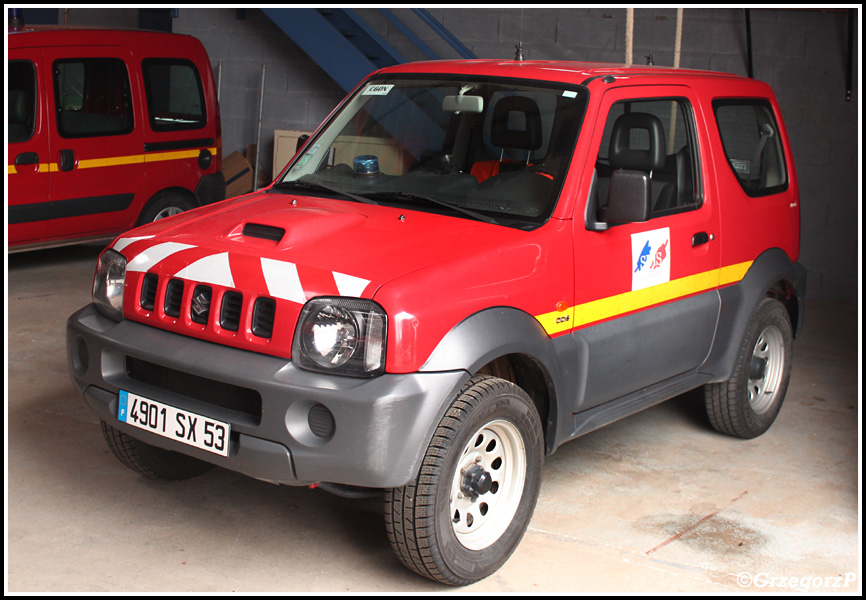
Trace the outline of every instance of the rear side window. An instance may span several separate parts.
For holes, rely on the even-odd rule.
[[[787,188],[787,172],[776,120],[769,102],[762,100],[743,99],[745,100],[719,100],[712,102],[722,142],[729,165],[745,192],[751,196],[761,196],[781,192]]]
[[[128,72],[124,61],[114,58],[61,59],[54,63],[54,82],[58,132],[64,138],[94,137],[126,134],[132,132],[134,123]]]
[[[175,131],[197,129],[204,127],[207,121],[201,78],[194,64],[190,61],[179,59],[145,59],[142,64],[150,124],[153,131]]]
[[[32,137],[34,131],[36,99],[36,85],[35,68],[32,62],[24,60],[13,60],[8,63],[8,118],[7,122],[8,142],[17,143],[26,141]]]

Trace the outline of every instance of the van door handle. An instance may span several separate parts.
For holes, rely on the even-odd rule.
[[[73,170],[75,163],[73,149],[64,149],[59,151],[59,167],[60,171],[67,172]]]
[[[14,163],[16,165],[31,165],[39,163],[39,158],[37,153],[33,152],[25,152],[16,156]]]
[[[700,232],[693,235],[692,240],[692,245],[693,247],[708,243],[712,238],[705,232]]]

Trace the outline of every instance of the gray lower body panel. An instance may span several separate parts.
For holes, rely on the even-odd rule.
[[[89,406],[107,423],[148,444],[177,451],[256,478],[283,484],[301,485],[322,481],[370,487],[398,487],[414,479],[435,427],[449,402],[469,375],[464,371],[384,375],[370,379],[328,376],[299,370],[290,361],[210,343],[129,321],[115,322],[103,316],[91,304],[71,316],[67,323],[67,350],[70,374]],[[222,457],[119,422],[116,417],[120,389],[207,417],[232,424],[229,457]],[[151,372],[187,374],[209,390],[239,391],[257,398],[255,411],[239,411],[221,397],[210,400],[208,394],[190,394],[164,383],[132,374],[131,361],[148,365]],[[330,430],[322,432],[310,410],[323,407],[333,416]]]

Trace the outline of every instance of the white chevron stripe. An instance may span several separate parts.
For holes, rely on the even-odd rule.
[[[174,276],[195,281],[228,287],[235,287],[229,262],[229,252],[207,256],[185,267]]]
[[[130,271],[139,272],[145,272],[154,265],[171,255],[180,251],[195,247],[191,245],[172,242],[165,242],[154,246],[142,252],[129,262],[126,269],[128,273]]]
[[[113,246],[113,249],[119,252],[132,243],[140,240],[153,238],[155,236],[151,235],[149,236],[132,237],[126,238],[122,238],[118,239]]]
[[[371,281],[345,274],[333,272],[334,279],[341,296],[356,297],[361,297],[364,290]]]
[[[261,260],[262,270],[268,290],[269,295],[301,304],[306,303],[306,297],[298,275],[296,264],[263,258]]]

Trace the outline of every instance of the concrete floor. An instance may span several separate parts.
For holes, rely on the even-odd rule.
[[[860,407],[857,306],[813,302],[807,306],[805,333],[795,344],[795,366],[785,405],[773,428],[760,438],[746,442],[714,433],[703,414],[700,394],[690,393],[567,444],[546,461],[538,506],[523,543],[500,571],[467,589],[444,588],[408,572],[394,557],[386,537],[378,502],[340,499],[315,489],[279,487],[216,469],[199,478],[182,482],[152,482],[126,469],[108,453],[96,420],[67,377],[64,343],[66,317],[88,302],[97,247],[75,247],[10,256],[8,273],[7,428],[7,592],[309,592],[496,593],[723,593],[799,591],[861,593],[861,541],[859,523],[859,435]]]

